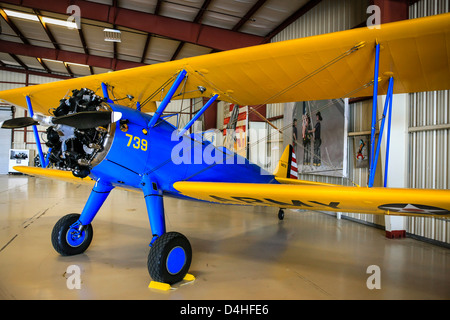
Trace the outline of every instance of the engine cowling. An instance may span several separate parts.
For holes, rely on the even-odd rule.
[[[115,122],[108,125],[85,129],[79,129],[65,125],[59,124],[48,127],[46,133],[47,138],[46,144],[49,148],[49,162],[58,169],[69,170],[73,172],[74,176],[83,178],[89,175],[91,169],[103,160],[111,146],[116,126]],[[60,104],[57,108],[53,110],[53,116],[58,117],[80,112],[93,111],[111,111],[110,107],[103,98],[97,95],[90,89],[84,88],[80,90],[73,90],[70,97],[60,100]]]

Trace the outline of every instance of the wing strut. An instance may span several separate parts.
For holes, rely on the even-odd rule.
[[[157,122],[160,118],[165,109],[171,100],[176,91],[185,77],[187,73],[186,70],[183,69],[178,75],[175,81],[169,90],[161,103],[147,126],[150,128],[154,127]]]
[[[181,131],[180,130],[179,136],[182,136],[194,123],[211,105],[218,97],[219,96],[218,94],[214,94],[210,99],[196,114],[186,125]]]
[[[394,79],[391,75],[389,79],[389,83],[383,114],[377,143],[375,148],[375,134],[377,119],[377,106],[379,65],[380,47],[378,42],[376,46],[375,57],[374,84],[373,95],[372,117],[371,136],[371,143],[370,166],[368,187],[373,187],[379,154],[387,112],[389,112],[389,119],[388,124],[386,152],[385,166],[384,187],[387,187],[387,178],[389,158],[391,123],[392,107],[393,93]]]
[[[372,113],[371,136],[371,141],[370,164],[370,170],[369,187],[373,187],[373,184],[371,185],[370,181],[372,181],[372,174],[375,174],[373,163],[374,164],[375,137],[376,126],[377,108],[378,85],[379,67],[380,44],[377,42],[375,49],[375,57],[374,80],[373,94]]]
[[[38,150],[40,161],[42,168],[43,168],[47,167],[48,163],[43,154],[42,147],[40,141],[38,130],[36,125],[31,126],[33,129],[36,142],[36,145]],[[33,109],[30,97],[28,95],[24,98],[26,98],[26,102],[28,107],[29,115],[32,118],[34,115]],[[50,153],[51,149],[50,151],[49,149],[49,155]]]
[[[106,83],[102,82],[101,85],[102,90],[104,98],[108,100],[107,101],[108,103],[112,103],[113,101],[109,98],[108,85]]]
[[[389,86],[391,89],[390,94],[391,95],[387,97],[389,100],[389,119],[388,124],[386,152],[385,166],[385,170],[384,187],[387,187],[388,173],[389,158],[390,142],[391,127],[392,113],[392,109],[393,91],[394,79],[392,76],[389,80]],[[386,111],[385,110],[384,115],[385,116],[386,115]]]
[[[389,116],[387,136],[386,157],[385,164],[385,168],[384,187],[388,186],[387,185],[387,178],[389,158],[390,136],[392,108],[394,78],[390,76],[389,81],[389,85],[382,118],[379,135],[374,157],[372,157],[373,165],[370,170],[369,181],[369,187],[373,187],[375,175],[379,154],[385,122],[387,116],[387,112],[389,112]]]

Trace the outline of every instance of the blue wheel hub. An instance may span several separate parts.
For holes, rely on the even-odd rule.
[[[172,275],[174,275],[180,272],[183,268],[186,262],[186,254],[183,248],[179,246],[177,246],[170,251],[167,257],[166,264],[167,271]]]
[[[67,232],[66,237],[67,244],[72,247],[77,247],[81,245],[84,241],[86,238],[86,233],[84,230],[80,232],[79,229],[80,223],[78,222],[70,226],[70,227]]]

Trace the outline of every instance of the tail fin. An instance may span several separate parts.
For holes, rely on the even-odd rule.
[[[276,177],[283,178],[298,179],[298,170],[297,166],[296,157],[292,145],[289,144],[285,149],[283,153],[273,174]]]

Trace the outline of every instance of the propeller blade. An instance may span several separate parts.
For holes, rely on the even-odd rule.
[[[1,126],[1,128],[8,129],[12,129],[28,127],[28,126],[40,124],[32,118],[30,117],[18,117],[20,118],[8,119],[10,120],[5,120]]]
[[[53,124],[60,124],[69,126],[74,127],[78,129],[85,129],[94,128],[100,126],[104,126],[116,121],[120,119],[117,114],[121,114],[116,112],[102,111],[88,111],[86,112],[81,112],[58,117],[52,119]]]

